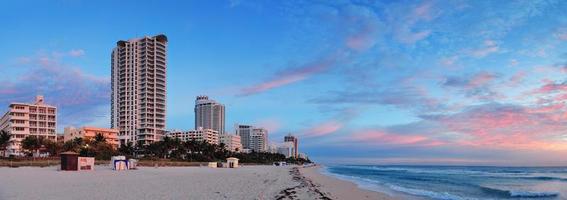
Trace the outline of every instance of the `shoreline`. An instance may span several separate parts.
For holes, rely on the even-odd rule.
[[[353,199],[366,200],[397,200],[400,198],[392,197],[387,194],[369,190],[362,188],[358,187],[358,185],[352,182],[341,180],[337,178],[320,173],[321,166],[317,165],[318,166],[302,168],[298,167],[300,175],[301,174],[307,182],[311,182],[313,188],[310,190],[319,191],[326,199],[347,200]]]

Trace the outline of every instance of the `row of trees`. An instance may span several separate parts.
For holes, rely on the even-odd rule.
[[[183,142],[177,138],[173,139],[166,136],[162,141],[155,142],[147,145],[141,144],[134,145],[130,144],[122,145],[118,150],[120,154],[137,158],[156,159],[166,159],[184,161],[209,162],[214,161],[223,161],[230,157],[234,157],[239,158],[241,163],[259,163],[268,164],[273,162],[284,161],[291,163],[297,163],[299,164],[312,162],[306,159],[294,158],[288,158],[286,159],[284,155],[276,153],[260,152],[245,153],[233,152],[226,149],[223,143],[219,145],[196,141],[191,141]]]
[[[129,157],[141,159],[165,159],[181,161],[209,162],[214,161],[222,161],[229,157],[234,157],[239,158],[241,163],[269,163],[281,161],[300,164],[311,162],[307,159],[293,158],[286,158],[282,154],[262,152],[240,153],[228,151],[222,143],[220,145],[205,143],[207,142],[190,141],[184,142],[176,138],[174,139],[166,137],[161,141],[148,144],[139,143],[135,145],[131,143],[126,144],[115,150],[111,145],[107,143],[103,135],[97,134],[94,138],[85,140],[78,138],[65,142],[56,142],[33,136],[29,136],[22,140],[22,147],[28,156],[32,156],[35,154],[48,153],[52,156],[57,156],[60,152],[71,151],[76,152],[83,156],[95,157],[97,159],[108,160],[115,155],[125,155]],[[4,131],[0,133],[0,150],[5,150],[10,140],[10,134]]]

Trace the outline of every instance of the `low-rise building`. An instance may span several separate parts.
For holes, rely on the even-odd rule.
[[[221,134],[219,137],[219,142],[225,145],[225,148],[230,151],[236,152],[240,152],[242,149],[241,139],[240,136],[236,135],[226,134]]]
[[[9,132],[12,136],[5,152],[5,156],[9,156],[11,155],[18,156],[23,155],[21,150],[21,141],[28,136],[34,136],[45,139],[56,141],[57,137],[56,133],[57,121],[57,107],[45,104],[43,96],[37,96],[34,103],[18,103],[14,102],[9,105],[8,110],[0,119],[0,129]]]
[[[217,131],[210,129],[204,129],[200,127],[196,130],[182,131],[173,130],[175,131],[171,131],[166,135],[169,137],[174,138],[178,138],[182,141],[192,141],[192,140],[200,142],[204,141],[205,142],[212,144],[219,144],[219,135]]]
[[[93,140],[97,134],[101,134],[105,139],[108,144],[111,144],[114,148],[118,148],[119,144],[120,144],[118,134],[120,132],[116,129],[103,128],[93,127],[86,127],[78,128],[70,127],[66,127],[64,130],[64,137],[63,141],[65,142],[77,138],[81,138],[84,140]]]

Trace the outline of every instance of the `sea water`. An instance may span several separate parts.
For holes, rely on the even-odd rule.
[[[358,165],[336,165],[323,167],[323,173],[357,183],[360,187],[385,193],[395,196],[402,195],[406,198],[411,197],[418,199],[462,200],[475,199],[547,199],[554,200],[567,199],[567,167],[467,167],[445,166],[380,166]]]

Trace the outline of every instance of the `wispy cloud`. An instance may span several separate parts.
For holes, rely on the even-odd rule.
[[[74,49],[68,52],[69,57],[70,56],[75,57],[80,57],[85,55],[85,51],[82,49]]]
[[[330,57],[325,59],[319,60],[297,68],[291,68],[281,72],[277,73],[271,78],[263,82],[241,89],[238,95],[241,96],[247,96],[256,94],[260,93],[276,88],[304,80],[308,78],[313,75],[324,72],[334,65],[336,61],[334,57]]]
[[[567,28],[562,28],[560,29],[554,33],[554,35],[557,39],[562,40],[567,40]]]
[[[499,52],[500,48],[500,47],[495,41],[491,40],[485,40],[483,44],[483,47],[476,49],[469,50],[469,54],[474,57],[478,58],[482,58],[487,56],[491,54]]]
[[[335,133],[339,131],[353,119],[358,115],[358,109],[352,108],[345,108],[341,110],[333,117],[325,121],[320,122],[313,125],[301,131],[301,135],[308,138],[313,137],[317,137],[326,136]]]
[[[110,100],[110,79],[107,77],[101,77],[89,74],[77,68],[66,65],[59,59],[52,56],[42,55],[27,57],[26,62],[16,64],[17,69],[24,70],[24,73],[17,75],[13,78],[0,81],[0,104],[5,105],[11,102],[31,102],[36,95],[44,95],[47,103],[57,106],[59,110],[59,126],[74,125],[89,123],[94,121],[102,116],[106,116],[107,110],[102,108],[108,104]]]

